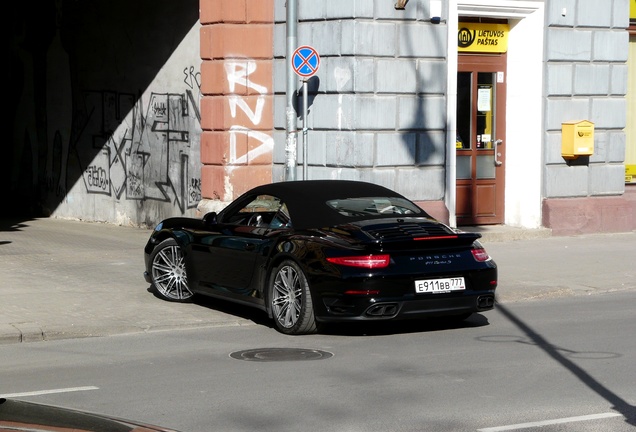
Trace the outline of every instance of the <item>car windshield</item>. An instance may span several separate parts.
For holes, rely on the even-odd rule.
[[[380,215],[384,216],[389,215],[410,215],[422,213],[422,210],[413,203],[405,199],[397,197],[364,197],[360,198],[351,198],[339,199],[327,201],[328,206],[344,216],[354,217]]]

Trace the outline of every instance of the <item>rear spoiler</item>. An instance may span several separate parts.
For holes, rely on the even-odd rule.
[[[385,238],[380,241],[383,246],[390,247],[393,245],[408,245],[413,248],[420,248],[457,247],[466,247],[470,246],[477,240],[482,237],[480,233],[464,232],[459,233],[437,234],[438,235],[405,237],[390,239]]]

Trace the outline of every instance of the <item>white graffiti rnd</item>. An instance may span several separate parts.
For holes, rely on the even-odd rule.
[[[243,111],[251,123],[250,125],[231,125],[229,129],[230,137],[230,150],[228,171],[232,170],[235,166],[247,164],[249,160],[273,152],[273,139],[269,134],[251,129],[251,127],[260,125],[266,101],[267,87],[254,82],[249,78],[257,69],[257,62],[250,60],[236,62],[229,62],[224,65],[230,90],[233,94],[238,86],[249,88],[259,93],[256,102],[256,106],[252,109],[247,102],[246,98],[238,95],[232,95],[228,97],[230,113],[234,120],[237,116],[237,109]],[[242,155],[237,155],[237,134],[242,134],[259,141],[261,144]]]
[[[230,91],[235,93],[236,85],[245,86],[256,91],[262,95],[266,94],[268,90],[265,86],[262,86],[251,81],[249,77],[252,73],[256,71],[257,66],[255,61],[245,60],[247,61],[235,62],[229,62],[225,64],[225,68],[230,90]]]

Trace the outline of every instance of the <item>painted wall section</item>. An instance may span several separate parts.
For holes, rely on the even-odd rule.
[[[244,0],[238,1],[200,0],[202,26],[200,35],[201,47],[202,98],[201,103],[203,132],[201,146],[202,176],[202,199],[198,209],[203,213],[220,209],[244,192],[255,186],[272,182],[273,128],[273,23],[274,7],[273,0]]]
[[[543,81],[542,77],[543,59],[544,12],[543,4],[537,2],[535,11],[520,19],[510,19],[511,29],[509,40],[508,56],[506,138],[506,176],[505,221],[507,225],[529,228],[537,228],[541,226],[542,145],[542,108],[543,100],[542,95]]]
[[[11,174],[11,203],[17,206],[22,199],[27,205],[17,210],[23,213],[113,223],[151,226],[164,217],[196,214],[196,207],[201,197],[200,166],[200,75],[198,3],[192,0],[179,2],[142,0],[135,2],[100,0],[89,2],[58,0],[38,3],[37,7],[12,5],[17,27],[21,29],[12,39],[12,49],[20,55],[11,57],[13,69],[25,71],[15,92],[20,108],[14,115],[13,152],[3,163]]]

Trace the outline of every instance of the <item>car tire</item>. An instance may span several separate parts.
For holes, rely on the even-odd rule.
[[[282,333],[291,335],[310,334],[318,332],[311,295],[307,278],[298,264],[291,260],[285,260],[277,266],[271,274],[269,286],[269,301],[276,329]]]
[[[154,249],[150,256],[150,273],[154,288],[159,296],[163,299],[175,302],[188,302],[192,299],[193,295],[188,286],[188,280],[185,267],[184,255],[180,247],[174,239],[170,238],[163,241]]]

